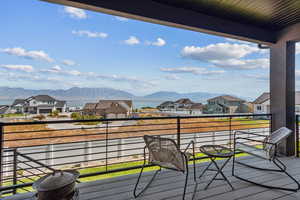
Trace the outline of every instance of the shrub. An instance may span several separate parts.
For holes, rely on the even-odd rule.
[[[67,115],[58,115],[58,118],[67,118],[69,116]]]
[[[59,111],[57,110],[55,110],[51,112],[48,116],[53,117],[58,117],[59,115]]]
[[[101,116],[91,115],[82,115],[79,113],[72,113],[71,115],[72,119],[77,120],[88,120],[99,119],[103,118]],[[84,122],[76,123],[79,125],[97,125],[101,123],[97,121],[95,122]]]
[[[81,114],[77,112],[73,112],[71,115],[71,117],[74,121],[75,120],[81,117]]]
[[[43,120],[47,118],[43,115],[41,114],[33,117],[34,119]]]

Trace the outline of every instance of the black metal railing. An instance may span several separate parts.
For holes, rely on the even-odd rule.
[[[84,182],[86,177],[97,179],[104,175],[117,173],[123,171],[128,171],[128,173],[136,173],[142,164],[144,143],[143,138],[144,135],[158,135],[176,140],[181,149],[184,149],[191,140],[194,140],[196,147],[205,144],[216,144],[225,145],[231,148],[233,147],[233,134],[235,130],[244,130],[250,132],[254,132],[266,135],[270,135],[270,114],[248,115],[222,115],[200,116],[164,117],[157,117],[117,119],[74,120],[54,121],[0,123],[1,155],[1,185],[0,192],[7,193],[14,193],[30,191],[31,184],[38,178],[54,170],[65,169],[76,169],[80,171],[80,180]],[[206,158],[197,150],[197,159],[201,159]]]
[[[295,127],[296,131],[296,139],[295,137],[296,143],[295,141],[296,147],[296,157],[299,157],[300,152],[299,139],[299,121],[300,123],[299,119],[300,115],[296,115],[296,129]]]

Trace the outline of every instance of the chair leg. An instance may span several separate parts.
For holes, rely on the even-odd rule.
[[[143,166],[138,177],[138,179],[135,186],[134,191],[134,197],[136,198],[138,197],[148,188],[155,178],[157,174],[157,173],[161,171],[161,168],[157,170],[156,171],[153,175],[151,179],[142,190],[138,193],[136,192],[137,190],[138,185],[142,175],[145,165],[143,165]]]
[[[183,200],[185,200],[185,198],[187,186],[189,174],[188,162],[186,159],[186,173],[185,171],[186,175],[185,182],[183,196]]]
[[[193,162],[194,178],[195,183],[197,180],[196,173],[196,169],[195,156]]]
[[[232,164],[232,176],[235,176],[234,171],[235,173],[235,157],[236,153],[235,150],[233,156],[232,161],[233,159]]]
[[[275,159],[271,161],[279,168],[279,170],[262,168],[252,166],[244,163],[238,162],[235,163],[240,164],[244,166],[259,170],[270,171],[274,172],[283,173],[287,175],[291,180],[297,184],[297,188],[291,188],[279,187],[271,186],[263,184],[248,180],[248,179],[240,177],[241,176],[235,175],[233,175],[237,178],[246,182],[256,185],[264,187],[271,189],[276,189],[288,191],[297,192],[300,188],[300,183],[286,171],[286,167],[279,159],[275,158]],[[280,165],[278,164],[279,162],[280,164]]]
[[[297,192],[300,188],[300,183],[292,176],[286,171],[286,167],[287,168],[284,164],[285,163],[282,163],[279,159],[275,158],[273,162],[276,166],[282,170],[283,170],[284,173],[297,184],[297,188],[296,190]],[[284,167],[282,168],[280,167],[277,162],[278,162]]]

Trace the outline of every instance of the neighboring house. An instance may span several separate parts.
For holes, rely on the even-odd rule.
[[[265,92],[265,93],[262,94],[256,99],[252,102],[253,104],[253,113],[256,114],[263,114],[270,113],[270,93]],[[296,113],[300,113],[300,93],[298,90],[295,94],[295,111]]]
[[[175,108],[174,102],[170,101],[166,101],[162,103],[158,106],[157,105],[157,109],[159,109],[161,111],[168,111],[176,109]]]
[[[199,103],[194,103],[190,108],[190,114],[193,115],[201,115],[203,112],[203,104]]]
[[[66,112],[66,101],[61,101],[54,98],[48,95],[36,95],[38,96],[33,96],[26,99],[16,99],[12,105],[11,108],[11,112],[16,113],[37,114],[48,114],[54,111],[65,112]]]
[[[198,115],[202,114],[203,105],[200,103],[195,103],[189,99],[187,98],[183,98],[174,102],[172,101],[166,101],[161,104],[158,106],[157,107],[161,112],[174,113],[179,114],[194,115]]]
[[[265,92],[252,102],[253,104],[253,113],[256,114],[263,114],[270,113],[270,94]]]
[[[10,112],[13,113],[24,113],[24,111],[25,99],[16,99],[11,106]]]
[[[207,100],[208,104],[204,106],[204,113],[209,114],[225,114],[244,113],[248,113],[250,112],[250,108],[248,103],[246,101],[236,97],[228,95],[224,95],[216,97]]]
[[[94,115],[101,116],[105,118],[124,118],[128,117],[132,115],[133,107],[132,101],[130,100],[101,100],[97,103],[86,103],[82,111],[83,116],[84,115]]]
[[[10,106],[6,105],[0,105],[0,113],[1,115],[9,113],[10,109]]]

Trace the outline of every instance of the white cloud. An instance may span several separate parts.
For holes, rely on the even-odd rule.
[[[80,71],[76,70],[72,70],[70,71],[65,71],[65,73],[70,75],[77,76],[81,75],[82,73]]]
[[[297,43],[296,44],[296,54],[300,54],[300,42],[299,42]]]
[[[175,74],[169,74],[164,77],[168,80],[180,80],[181,78]]]
[[[67,14],[69,14],[70,17],[80,19],[86,19],[88,17],[86,13],[83,9],[76,8],[67,6],[66,7],[65,5],[64,10]]]
[[[47,54],[43,51],[39,50],[40,51],[29,51],[24,49],[20,47],[16,47],[14,48],[10,48],[0,49],[0,52],[6,53],[8,54],[17,56],[26,58],[40,60],[44,60],[48,62],[53,62],[54,60]]]
[[[34,70],[34,68],[30,65],[0,65],[0,67],[5,69],[8,70],[22,71],[25,72],[33,72]]]
[[[156,38],[158,39],[154,42],[146,41],[147,46],[148,45],[159,46],[160,47],[166,45],[166,41],[165,40],[161,38]]]
[[[125,22],[130,20],[129,19],[124,17],[117,16],[114,18],[118,20],[119,21]]]
[[[82,75],[82,73],[76,70],[63,70],[60,66],[56,65],[51,68],[49,69],[41,69],[40,72],[46,73],[50,73],[62,75],[68,75],[77,76]]]
[[[73,30],[72,33],[73,34],[80,36],[85,36],[89,38],[104,38],[108,37],[108,34],[107,33],[99,32],[94,32],[87,30],[79,30],[77,31]]]
[[[226,71],[220,70],[207,70],[206,68],[194,67],[181,67],[177,68],[160,68],[160,70],[164,72],[175,73],[191,73],[197,75],[213,75],[222,74]]]
[[[269,59],[263,58],[259,58],[261,59],[250,59],[246,60],[236,59],[231,59],[219,61],[213,61],[211,62],[215,64],[215,66],[230,69],[249,69],[247,70],[253,69],[257,69],[262,68],[260,69],[265,69],[269,68]]]
[[[231,59],[238,59],[246,56],[252,53],[257,52],[260,50],[256,47],[244,44],[219,43],[215,44],[212,44],[204,47],[188,46],[184,47],[181,52],[182,56],[184,57],[202,61],[217,61]]]
[[[140,42],[138,38],[134,36],[130,36],[129,39],[125,40],[124,43],[130,45],[136,45],[140,43]]]
[[[69,66],[73,66],[77,64],[73,61],[71,60],[66,60],[68,59],[62,61],[63,64]]]

